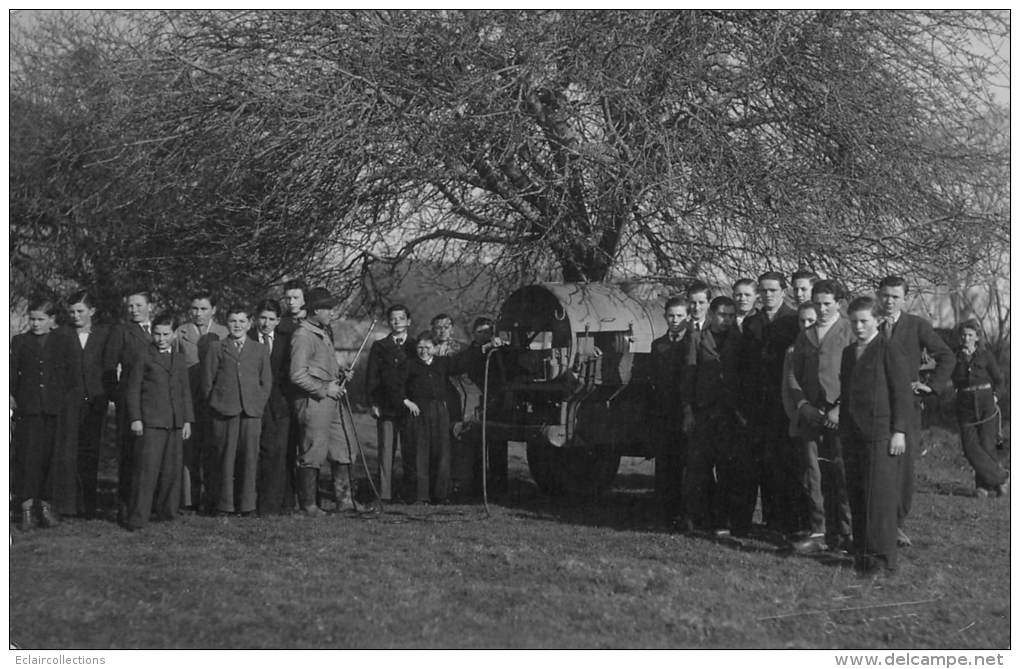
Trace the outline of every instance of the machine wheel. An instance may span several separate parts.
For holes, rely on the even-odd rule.
[[[528,464],[533,478],[540,490],[549,495],[594,496],[602,494],[610,487],[619,467],[621,456],[609,447],[575,448],[560,448],[529,442],[527,449]]]

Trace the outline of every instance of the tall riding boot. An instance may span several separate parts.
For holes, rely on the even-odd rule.
[[[302,513],[308,516],[321,516],[323,512],[316,503],[316,496],[318,484],[318,469],[306,467],[298,468],[298,495]]]
[[[37,525],[33,509],[35,501],[34,499],[27,499],[22,502],[21,507],[20,521],[19,526],[21,530],[29,530]]]
[[[56,514],[52,510],[50,502],[40,502],[40,523],[42,527],[51,528],[59,525],[60,521]]]
[[[356,508],[353,502],[350,479],[350,465],[344,464],[332,463],[331,468],[334,494],[337,512],[354,511]]]

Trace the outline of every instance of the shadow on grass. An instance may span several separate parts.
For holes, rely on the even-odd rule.
[[[746,537],[719,536],[706,532],[683,532],[662,519],[661,507],[652,490],[653,477],[640,474],[619,475],[609,493],[598,497],[549,496],[541,492],[530,478],[523,475],[511,476],[509,495],[496,500],[496,504],[507,508],[512,516],[529,520],[543,520],[575,526],[600,527],[622,532],[637,532],[682,536],[689,540],[713,544],[731,550],[748,553],[785,554],[789,546],[785,538],[757,524]],[[842,564],[829,555],[829,561],[819,557],[818,561]]]

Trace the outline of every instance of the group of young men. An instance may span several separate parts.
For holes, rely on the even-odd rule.
[[[110,328],[102,349],[100,371],[109,398],[115,403],[117,416],[119,521],[130,531],[145,527],[153,510],[162,519],[172,519],[180,509],[223,515],[277,514],[291,511],[295,489],[307,514],[318,515],[317,490],[319,469],[329,464],[339,507],[353,508],[349,474],[350,457],[338,402],[348,377],[337,363],[330,325],[337,302],[325,288],[307,289],[301,281],[290,281],[284,286],[283,308],[278,301],[266,298],[253,307],[231,306],[224,312],[226,326],[216,322],[217,302],[210,292],[199,292],[191,296],[188,322],[179,325],[172,314],[154,314],[148,293],[139,292],[126,296],[128,321]],[[97,442],[99,434],[80,435],[81,441]]]
[[[96,308],[92,297],[82,291],[67,298],[68,325],[56,328],[57,304],[48,298],[30,304],[31,331],[12,339],[12,397],[16,426],[15,450],[26,463],[16,468],[17,480],[27,482],[22,497],[22,526],[55,525],[59,513],[96,516],[100,440],[108,401],[115,402],[118,452],[118,522],[133,532],[146,526],[151,516],[172,520],[181,509],[219,515],[283,514],[297,509],[311,517],[324,513],[318,502],[319,471],[328,465],[337,511],[354,510],[350,471],[354,428],[344,396],[354,372],[340,367],[331,327],[338,301],[324,288],[308,289],[299,279],[284,283],[282,303],[266,298],[253,307],[229,306],[222,315],[226,324],[217,323],[217,302],[209,291],[190,295],[189,320],[181,325],[171,313],[155,314],[148,292],[132,292],[125,297],[126,322],[109,327],[93,322]],[[391,333],[374,343],[369,352],[367,392],[378,426],[380,495],[384,501],[446,502],[458,486],[466,490],[475,474],[471,457],[463,472],[464,448],[455,462],[450,426],[463,424],[463,396],[447,368],[475,371],[462,353],[480,352],[492,335],[491,320],[477,319],[470,347],[452,339],[452,318],[442,313],[431,319],[431,331],[412,338],[408,308],[396,304],[387,312]],[[428,384],[408,385],[416,362],[423,362],[422,379],[435,370],[445,370]],[[402,451],[403,490],[393,495],[394,454]],[[40,410],[37,387],[49,386],[53,401]],[[71,468],[59,466],[60,453],[77,453]],[[52,384],[36,384],[43,374]],[[46,420],[32,422],[47,411]]]
[[[864,568],[896,569],[896,547],[910,544],[903,527],[910,511],[921,421],[921,398],[948,385],[956,357],[925,319],[902,312],[909,286],[892,275],[879,282],[876,297],[856,297],[842,313],[847,295],[838,283],[801,271],[792,275],[787,305],[787,278],[774,271],[733,283],[732,296],[713,296],[709,285],[697,281],[665,305],[666,334],[652,343],[653,394],[649,409],[657,429],[656,484],[666,518],[684,529],[738,535],[748,534],[759,496],[764,524],[790,539],[793,550],[854,549]],[[32,423],[36,404],[40,416],[61,403],[32,400],[37,378],[63,375],[76,396],[68,413],[78,458],[76,505],[85,516],[95,516],[99,442],[108,399],[117,409],[119,521],[132,531],[145,526],[153,510],[159,518],[173,518],[181,507],[216,514],[279,514],[298,508],[309,516],[323,514],[317,499],[319,470],[328,465],[338,510],[352,509],[350,427],[344,421],[342,398],[352,373],[340,367],[330,327],[337,303],[328,290],[289,280],[284,286],[283,305],[268,298],[252,308],[230,306],[218,324],[215,298],[205,291],[191,296],[189,321],[179,326],[171,314],[153,315],[150,297],[142,291],[126,296],[127,321],[109,328],[92,323],[95,308],[86,292],[69,297],[67,336],[46,339],[57,311],[50,300],[30,305],[31,331],[12,340],[12,401],[18,398],[21,422],[16,438],[35,497],[61,486],[50,475],[37,444],[54,440],[55,421]],[[458,449],[454,435],[465,429],[463,391],[455,387],[454,371],[482,384],[481,352],[491,345],[492,321],[478,318],[470,346],[452,340],[452,319],[441,313],[418,339],[410,335],[410,310],[397,304],[386,312],[390,333],[374,342],[368,356],[366,391],[378,429],[380,498],[440,504],[480,475],[472,447]],[[506,446],[489,450],[498,487],[506,487]],[[923,353],[935,361],[928,384],[918,376]],[[396,450],[402,451],[403,486],[398,491],[394,478]],[[35,523],[31,504],[23,507],[23,525]],[[43,525],[55,522],[45,498]]]
[[[888,276],[877,285],[877,297],[847,298],[841,285],[800,270],[792,275],[787,305],[787,277],[774,271],[734,282],[731,296],[714,296],[706,283],[694,282],[683,297],[669,299],[664,309],[668,332],[652,344],[654,393],[650,411],[656,421],[661,451],[656,454],[656,482],[666,519],[689,531],[712,532],[719,536],[748,534],[759,496],[764,525],[787,538],[793,550],[806,553],[832,549],[853,551],[861,570],[897,569],[897,547],[911,545],[904,528],[910,511],[921,422],[921,399],[948,385],[956,357],[924,318],[902,312],[909,287],[901,277]],[[935,361],[929,382],[923,383],[919,374],[923,352]]]

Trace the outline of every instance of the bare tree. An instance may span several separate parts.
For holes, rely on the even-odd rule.
[[[131,210],[128,226],[159,242],[130,251],[192,281],[245,279],[245,289],[268,285],[290,271],[310,272],[346,291],[359,288],[383,266],[400,267],[408,258],[484,264],[490,277],[515,282],[555,270],[567,280],[597,280],[634,274],[674,277],[721,275],[805,265],[865,286],[880,274],[898,270],[940,283],[978,249],[1008,239],[1008,202],[981,194],[1008,193],[1008,133],[988,132],[982,121],[1001,112],[992,86],[1009,68],[997,41],[1009,38],[1008,13],[899,11],[474,11],[292,11],[196,12],[129,14],[133,32],[102,43],[111,52],[100,70],[112,106],[104,140],[91,139],[93,187],[74,201],[96,201],[104,213]],[[66,49],[38,71],[66,70]],[[109,180],[125,182],[121,198],[110,198]],[[58,153],[74,143],[67,137],[48,148]],[[177,259],[154,254],[173,248]]]

